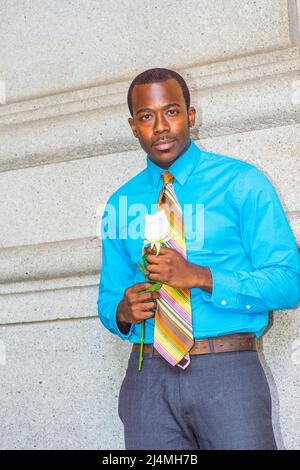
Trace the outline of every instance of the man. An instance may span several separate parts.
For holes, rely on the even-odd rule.
[[[300,298],[300,264],[297,246],[277,193],[268,178],[255,166],[240,160],[200,150],[190,136],[190,128],[194,126],[196,110],[190,104],[189,91],[183,77],[169,69],[150,69],[137,76],[131,84],[128,93],[128,105],[132,117],[128,120],[134,135],[147,155],[147,167],[122,186],[109,198],[102,220],[103,254],[98,303],[99,316],[104,326],[122,339],[134,343],[119,396],[119,415],[124,425],[126,449],[186,450],[205,449],[277,449],[272,426],[270,389],[256,349],[256,341],[267,328],[269,310],[296,308]],[[136,263],[141,260],[145,237],[136,237],[132,227],[138,208],[145,207],[150,215],[151,208],[163,200],[166,207],[171,200],[175,209],[175,223],[173,217],[174,238],[158,252],[146,247],[148,280],[162,282],[162,287],[156,292],[142,292],[151,283],[146,283]],[[138,370],[142,325],[146,326],[142,368]],[[196,217],[200,223],[195,231],[189,222]],[[180,219],[186,236],[181,237],[178,227]],[[192,206],[192,213],[184,213],[185,208]]]

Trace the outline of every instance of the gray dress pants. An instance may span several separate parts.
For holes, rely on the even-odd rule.
[[[270,391],[266,376],[256,351],[246,351],[213,353],[202,355],[192,355],[190,364],[185,370],[172,366],[160,356],[155,356],[151,353],[144,354],[142,371],[137,371],[139,351],[130,353],[127,370],[120,389],[118,405],[119,416],[124,426],[125,450],[266,450],[277,449],[272,424],[272,405]]]

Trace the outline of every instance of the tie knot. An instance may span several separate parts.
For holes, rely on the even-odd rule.
[[[172,183],[174,178],[174,177],[171,173],[167,171],[168,172],[163,172],[162,175],[164,181],[164,185],[169,184],[167,183]]]

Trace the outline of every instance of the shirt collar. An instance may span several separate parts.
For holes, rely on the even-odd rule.
[[[161,173],[165,171],[170,171],[173,175],[175,179],[179,182],[181,186],[184,185],[187,179],[191,173],[199,159],[199,151],[201,154],[201,151],[190,136],[190,145],[186,151],[166,170],[160,167],[150,160],[148,153],[147,156],[147,169],[148,179],[151,185],[156,189],[159,183],[160,179]]]

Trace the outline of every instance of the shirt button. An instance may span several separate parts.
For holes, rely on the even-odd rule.
[[[250,309],[252,307],[249,305],[250,304],[246,305],[246,309]]]
[[[227,301],[226,303],[226,300],[223,299],[221,302],[222,305],[226,305]]]

